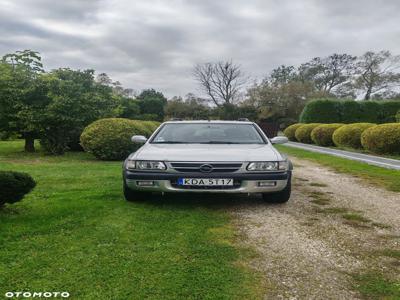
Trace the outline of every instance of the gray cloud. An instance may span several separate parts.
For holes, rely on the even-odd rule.
[[[400,53],[400,28],[397,14],[400,9],[400,2],[371,0],[337,1],[306,0],[302,1],[276,0],[229,0],[212,0],[196,1],[172,0],[168,1],[154,0],[141,1],[81,0],[58,1],[44,0],[0,0],[0,54],[31,48],[42,53],[45,66],[49,69],[66,66],[74,68],[92,68],[100,72],[106,72],[115,80],[119,80],[124,85],[138,90],[151,87],[161,90],[168,96],[185,94],[197,88],[191,76],[191,68],[196,63],[226,59],[231,59],[242,65],[247,74],[259,78],[280,64],[299,64],[313,57],[328,55],[335,52],[345,52],[358,55],[367,50],[389,49],[396,54]]]

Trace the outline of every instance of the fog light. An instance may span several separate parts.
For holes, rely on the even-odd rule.
[[[140,186],[154,186],[154,181],[137,181],[137,185]]]
[[[260,181],[262,182],[258,182],[258,186],[261,187],[271,187],[276,186],[276,181]]]

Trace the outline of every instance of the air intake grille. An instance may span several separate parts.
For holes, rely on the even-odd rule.
[[[177,162],[175,163],[171,163],[171,167],[177,171],[179,172],[188,173],[192,172],[211,173],[226,173],[238,171],[241,167],[243,163],[185,163]],[[209,168],[204,168],[201,166],[206,166]],[[212,169],[209,172],[208,169]],[[206,171],[203,170],[206,169]]]

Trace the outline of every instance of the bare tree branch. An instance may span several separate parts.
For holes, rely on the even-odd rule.
[[[237,98],[242,87],[246,84],[247,80],[242,71],[240,65],[236,65],[231,61],[199,64],[194,67],[193,74],[194,77],[199,84],[202,90],[208,95],[215,105],[220,106],[224,104],[232,104]]]

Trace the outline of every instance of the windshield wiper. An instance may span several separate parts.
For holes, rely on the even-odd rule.
[[[219,141],[209,141],[207,142],[203,142],[200,144],[239,144],[241,143],[235,142]]]
[[[188,142],[178,141],[158,141],[156,142],[152,142],[155,144],[183,144]]]

